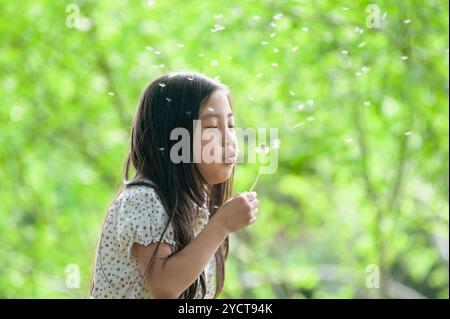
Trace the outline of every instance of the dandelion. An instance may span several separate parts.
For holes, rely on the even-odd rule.
[[[309,32],[309,28],[307,27],[302,27],[301,31],[302,30],[304,32]]]
[[[257,183],[261,174],[262,170],[261,168],[262,168],[261,164],[266,162],[267,157],[270,152],[271,148],[275,150],[279,149],[281,142],[279,139],[275,139],[270,142],[271,146],[268,146],[264,144],[262,144],[255,149],[256,153],[260,154],[260,165],[257,176],[256,177],[249,191],[252,192]]]
[[[410,136],[414,133],[411,131],[407,131],[409,132],[405,132],[404,135],[406,136]]]
[[[292,47],[292,52],[294,52],[298,51],[299,47],[297,46],[293,48]]]
[[[405,61],[408,60],[409,57],[407,56],[401,56],[401,60]]]
[[[265,45],[263,46],[268,45],[268,42],[267,41],[263,41],[262,40],[261,45]]]
[[[154,51],[155,55],[159,55],[157,56],[161,55],[161,51]]]
[[[370,106],[371,105],[370,101],[364,101],[363,104],[365,106]]]
[[[277,35],[276,32],[274,32],[270,34],[269,37],[272,38],[276,36]]]
[[[279,49],[277,48],[273,48],[273,52],[276,53],[280,52],[279,51]]]
[[[108,92],[109,97],[110,96],[114,96],[116,94],[113,92]]]
[[[365,41],[363,42],[360,43],[360,45],[359,43],[357,47],[360,48],[364,47],[366,43]]]
[[[344,11],[348,11],[349,9],[350,8],[344,6],[340,8]]]
[[[275,62],[270,65],[273,67],[278,67],[278,63],[275,63]]]
[[[410,19],[406,19],[402,22],[404,22],[404,24],[410,24],[412,20]]]
[[[289,91],[291,92],[289,92],[291,96],[295,96],[295,92],[291,90]]]
[[[341,53],[343,55],[348,55],[348,51],[346,50],[342,50]]]
[[[312,108],[314,105],[314,100],[312,99],[310,99],[306,101],[307,106],[310,108]]]

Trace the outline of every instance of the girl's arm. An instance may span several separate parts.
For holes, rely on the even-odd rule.
[[[259,202],[256,198],[256,193],[252,192],[239,195],[230,200],[223,205],[221,207],[210,221],[203,229],[187,246],[176,254],[169,258],[163,266],[164,259],[171,253],[170,245],[163,243],[160,244],[152,273],[147,275],[146,282],[149,291],[154,298],[176,298],[192,284],[200,275],[210,260],[227,236],[232,232],[236,231],[253,223],[255,212]],[[137,256],[140,273],[144,274],[147,268],[151,257],[156,247],[156,242],[146,246],[135,244],[135,251]]]

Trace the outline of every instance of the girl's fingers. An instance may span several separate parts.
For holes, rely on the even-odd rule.
[[[255,198],[256,200],[257,194],[256,192],[249,192],[245,194],[247,195],[246,196],[249,201],[253,201]]]
[[[259,201],[260,200],[256,199],[252,201],[251,204],[254,210],[255,209],[259,206]]]

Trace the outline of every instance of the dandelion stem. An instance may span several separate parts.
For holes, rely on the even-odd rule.
[[[249,192],[253,191],[253,190],[257,183],[260,175],[261,174],[261,170],[259,170],[258,174],[254,182],[249,191]]]

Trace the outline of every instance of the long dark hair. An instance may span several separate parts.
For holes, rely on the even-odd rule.
[[[169,216],[169,220],[161,236],[161,240],[170,223],[172,223],[176,245],[174,251],[168,256],[166,260],[184,248],[194,238],[193,227],[199,207],[206,206],[210,213],[210,217],[214,216],[217,209],[231,196],[233,175],[225,182],[214,185],[208,185],[203,178],[193,160],[191,151],[191,161],[187,163],[173,163],[170,159],[170,149],[178,141],[170,140],[170,133],[175,128],[185,128],[190,132],[190,146],[193,151],[193,120],[198,120],[200,109],[211,94],[218,90],[224,90],[230,99],[227,87],[216,81],[198,73],[192,72],[178,72],[163,75],[150,83],[141,96],[134,119],[131,132],[131,148],[125,161],[124,174],[124,187],[136,185],[146,185],[154,188],[158,194]],[[223,288],[225,272],[224,264],[228,254],[229,241],[227,237],[215,254],[216,268],[216,287],[214,298],[218,296]],[[202,290],[202,298],[207,291],[204,271],[198,279],[181,294],[179,298],[194,298],[199,284]],[[161,241],[157,245],[143,277],[151,274],[155,261],[155,257]],[[129,177],[131,167],[135,170],[133,177]],[[197,207],[197,211],[192,207],[194,202]]]

